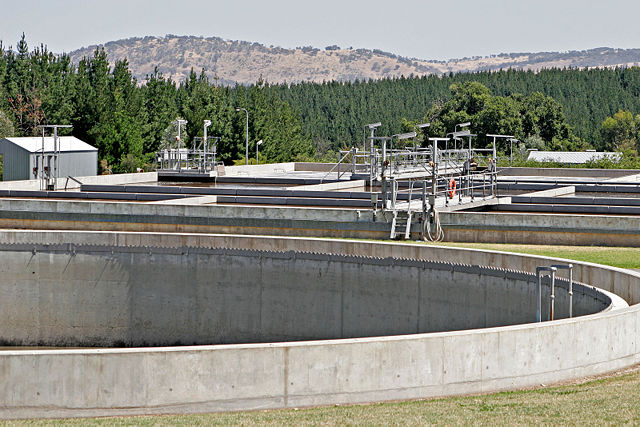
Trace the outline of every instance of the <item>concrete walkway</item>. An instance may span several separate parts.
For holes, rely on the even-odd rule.
[[[628,175],[620,177],[608,179],[607,181],[614,182],[640,182],[640,174],[635,174],[631,175]]]

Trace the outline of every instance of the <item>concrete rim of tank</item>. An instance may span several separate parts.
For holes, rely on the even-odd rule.
[[[165,346],[134,347],[128,348],[64,349],[5,350],[0,353],[4,355],[17,354],[70,354],[85,353],[90,354],[152,352],[172,352],[202,350],[227,349],[316,346],[328,343],[335,344],[361,343],[385,341],[395,341],[443,335],[469,335],[510,330],[522,330],[551,326],[564,323],[575,323],[592,318],[616,314],[621,310],[627,309],[632,310],[636,307],[640,311],[640,302],[632,304],[614,292],[583,282],[586,285],[609,298],[612,302],[603,310],[596,313],[555,320],[551,323],[545,321],[538,323],[530,323],[462,330],[364,337],[282,342]],[[560,258],[501,251],[447,246],[430,246],[437,250],[449,250],[473,253],[496,254],[504,254],[518,257],[535,259],[547,263],[569,263],[613,271],[635,277],[640,281],[640,272],[599,264]],[[336,239],[274,236],[224,234],[174,233],[170,237],[187,236],[200,240],[209,237],[229,238],[229,237],[249,240],[266,239],[272,240],[342,242],[370,243],[375,245],[404,246],[411,246],[412,244],[380,241],[362,241],[350,239]],[[156,236],[158,233],[136,232],[89,231],[59,230],[0,230],[0,244],[4,236],[22,234],[26,236],[44,233],[58,235],[69,234],[79,236],[93,235],[100,236],[108,235],[141,236]],[[43,242],[25,241],[19,238],[21,244],[40,244]],[[421,243],[412,245],[417,247],[425,247]],[[129,244],[123,245],[117,246],[139,246]],[[206,246],[188,246],[197,248]],[[294,248],[288,251],[297,252]],[[238,249],[233,246],[228,249]]]
[[[185,412],[280,408],[302,406],[420,398],[511,389],[608,372],[640,362],[640,273],[597,264],[531,255],[473,249],[347,240],[228,235],[177,234],[160,236],[153,233],[38,231],[0,230],[0,241],[12,240],[17,243],[42,242],[44,238],[82,241],[92,236],[97,239],[107,237],[124,246],[146,243],[152,236],[170,246],[174,242],[209,243],[213,240],[243,241],[254,249],[261,244],[270,246],[290,245],[295,241],[314,245],[315,249],[341,247],[350,251],[391,249],[403,254],[422,252],[450,256],[461,253],[473,263],[479,258],[505,263],[520,262],[519,271],[537,263],[572,262],[577,268],[576,280],[590,285],[602,283],[610,288],[597,287],[612,298],[613,304],[605,311],[570,319],[460,331],[374,337],[261,344],[237,344],[115,349],[13,350],[0,352],[0,368],[8,368],[4,363],[31,366],[45,359],[57,366],[68,366],[64,356],[82,356],[90,367],[94,356],[104,356],[100,363],[117,363],[128,355],[143,357],[130,363],[147,366],[149,357],[160,355],[165,362],[171,355],[195,355],[196,359],[192,368],[209,366],[211,354],[219,357],[229,351],[232,358],[240,350],[253,350],[266,355],[263,360],[285,361],[283,366],[273,367],[274,375],[261,372],[256,381],[267,378],[272,382],[264,387],[284,383],[281,390],[263,390],[253,383],[249,388],[256,391],[255,396],[245,394],[219,396],[209,390],[207,395],[184,384],[184,395],[177,399],[160,390],[156,397],[132,395],[128,408],[108,397],[85,399],[75,394],[69,396],[69,402],[58,400],[60,406],[52,409],[44,397],[35,399],[35,390],[68,377],[54,369],[29,383],[23,397],[0,392],[0,417],[51,416],[65,416],[157,413],[159,408],[183,407]],[[433,363],[441,372],[429,370],[428,379],[404,378],[424,365],[425,355],[412,353],[417,360],[407,359],[409,349],[437,348],[442,354],[436,355]],[[357,364],[356,351],[363,351],[363,366],[382,350],[397,367],[360,366],[358,373],[340,371],[341,363]],[[346,384],[338,378],[317,377],[319,384],[309,383],[309,376],[319,369],[317,359],[321,355],[325,356],[322,362],[337,369],[349,379],[360,380],[358,384]],[[144,378],[152,388],[169,380],[155,378],[161,374],[150,369]],[[242,378],[243,372],[231,372],[230,379]],[[396,381],[394,368],[403,374],[403,380]],[[119,388],[116,379],[103,387]],[[308,385],[300,386],[305,380],[298,376],[306,373]],[[514,366],[504,364],[513,358]],[[537,348],[520,349],[528,344]],[[471,344],[473,348],[455,346]]]

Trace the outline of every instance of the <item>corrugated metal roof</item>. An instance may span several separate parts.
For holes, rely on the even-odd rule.
[[[73,136],[62,136],[58,138],[59,152],[74,152],[97,151],[97,148],[94,147]],[[5,140],[22,148],[32,153],[39,153],[42,151],[43,141],[43,137],[7,137],[0,141],[1,142],[6,144]],[[44,137],[44,148],[46,154],[54,151],[54,144],[53,137]]]
[[[530,151],[527,160],[531,160],[543,162],[544,161],[551,161],[559,163],[576,164],[582,164],[592,160],[598,160],[607,157],[611,158],[614,160],[618,160],[620,156],[620,153],[614,152],[597,152],[593,151],[579,152],[567,152],[545,151]]]

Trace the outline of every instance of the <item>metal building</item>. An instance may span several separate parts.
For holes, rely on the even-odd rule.
[[[534,150],[530,150],[527,160],[532,160],[541,162],[548,161],[552,161],[557,163],[570,164],[584,164],[590,161],[594,161],[607,158],[615,162],[621,159],[621,153],[617,152],[597,152],[594,150],[589,150],[581,152],[542,151]]]
[[[98,149],[72,136],[60,136],[56,147],[54,149],[54,137],[48,137],[31,137],[8,137],[0,140],[0,154],[3,158],[3,181],[37,179],[42,173],[43,168],[54,168],[53,160],[57,150],[57,176],[62,178],[69,176],[77,177],[97,175]]]

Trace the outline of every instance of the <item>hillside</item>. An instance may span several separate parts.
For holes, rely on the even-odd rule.
[[[109,42],[103,45],[111,63],[124,58],[129,59],[130,69],[140,81],[157,66],[162,73],[176,81],[184,80],[192,68],[199,73],[203,68],[211,79],[217,78],[220,84],[231,85],[237,82],[243,84],[255,83],[260,77],[271,83],[296,82],[349,81],[390,77],[496,70],[510,68],[529,70],[570,67],[582,68],[626,66],[640,65],[640,49],[626,49],[600,48],[583,51],[499,54],[488,57],[463,58],[446,61],[432,61],[406,58],[378,50],[344,48],[329,46],[324,49],[309,47],[286,49],[278,47],[267,47],[261,44],[242,41],[230,41],[215,37],[204,38],[200,37],[167,35],[163,37],[132,38]],[[69,53],[73,62],[78,62],[81,58],[92,55],[97,46],[89,46]]]

